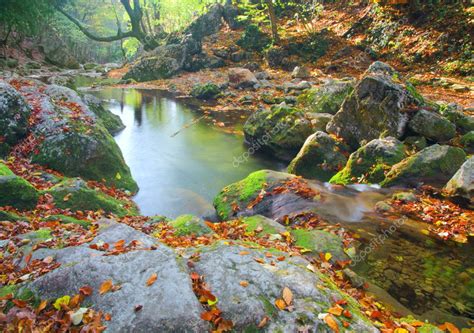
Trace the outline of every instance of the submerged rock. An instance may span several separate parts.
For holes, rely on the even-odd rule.
[[[390,66],[382,63],[377,63],[371,66],[364,75],[362,79],[356,86],[353,92],[344,102],[341,108],[332,120],[327,127],[327,131],[343,138],[351,147],[355,149],[366,142],[380,137],[381,134],[394,137],[399,138],[404,134],[408,121],[408,116],[405,112],[407,107],[411,104],[418,103],[416,92],[414,88],[410,89],[398,83],[396,79],[398,76]]]
[[[450,179],[445,188],[449,196],[460,197],[468,200],[472,204],[474,204],[474,156],[468,159],[459,169],[454,176]]]
[[[404,145],[398,140],[392,137],[381,139],[376,139],[371,141],[366,145],[361,147],[355,152],[351,154],[345,167],[330,180],[331,183],[338,184],[342,184],[346,185],[352,183],[359,182],[378,183],[384,180],[386,171],[390,170],[391,166],[401,161],[406,157]]]
[[[298,103],[309,112],[318,113],[328,113],[333,115],[337,113],[346,98],[354,89],[354,81],[331,80],[320,87],[307,90],[298,97]]]
[[[315,132],[312,123],[308,118],[301,110],[283,105],[272,107],[270,111],[262,109],[255,112],[248,119],[244,126],[245,139],[252,149],[266,151],[271,153],[280,159],[290,161],[298,152],[305,142],[308,136]]]
[[[347,159],[343,153],[343,151],[347,149],[344,144],[342,144],[324,132],[319,131],[309,136],[297,156],[293,159],[288,168],[288,172],[297,175],[305,177],[303,178],[316,179],[323,181],[327,181],[346,164]]]
[[[15,145],[25,138],[28,130],[28,120],[31,113],[31,109],[20,94],[10,85],[6,82],[0,81],[0,157],[6,156],[14,145]]]
[[[424,184],[436,186],[444,186],[448,180],[452,177],[465,161],[466,155],[462,149],[444,145],[436,144],[426,148],[394,165],[387,174],[385,180],[380,184],[383,186],[416,186],[420,184]]]
[[[415,115],[410,121],[408,125],[411,130],[425,137],[430,140],[437,142],[444,142],[449,140],[453,138],[456,134],[456,126],[448,120],[440,115],[436,113],[425,110],[421,109],[423,110],[418,111]]]
[[[22,178],[17,176],[4,164],[0,162],[0,206],[11,206],[18,209],[31,209],[35,207],[39,198],[39,193],[29,182]]]
[[[265,331],[272,332],[280,331],[287,332],[296,332],[303,322],[309,330],[316,332],[330,330],[318,314],[325,313],[331,307],[335,299],[347,299],[349,310],[353,316],[350,322],[350,330],[357,332],[375,332],[379,331],[365,318],[355,300],[341,293],[329,279],[317,271],[313,272],[305,268],[310,263],[301,257],[286,257],[284,261],[279,261],[271,265],[272,259],[266,256],[266,251],[246,248],[241,246],[231,246],[221,243],[216,245],[199,249],[200,260],[195,263],[195,269],[199,274],[204,276],[207,284],[219,301],[219,308],[223,311],[225,319],[232,320],[236,331],[244,331],[257,330],[257,326],[265,316],[271,318],[265,327]],[[275,305],[275,301],[282,298],[283,288],[289,288],[292,294],[292,311],[281,311]],[[249,255],[241,255],[241,251],[247,251]],[[249,285],[243,286],[241,281],[246,281]],[[283,253],[275,252],[275,256],[284,255]],[[264,263],[258,263],[256,259],[260,260]],[[193,253],[192,248],[188,253]]]

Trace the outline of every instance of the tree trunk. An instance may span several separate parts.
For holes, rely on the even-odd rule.
[[[280,40],[279,39],[278,30],[277,21],[273,4],[272,0],[265,0],[267,5],[269,16],[271,24],[272,33],[274,41],[274,42],[278,44]]]

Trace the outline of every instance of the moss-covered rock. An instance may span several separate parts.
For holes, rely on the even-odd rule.
[[[103,106],[101,100],[100,100],[94,96],[90,95],[85,95],[83,98],[84,101],[90,109],[97,117],[100,121],[102,125],[106,128],[111,135],[115,135],[116,134],[125,128],[125,126],[119,116],[114,114]]]
[[[62,224],[75,224],[83,226],[84,228],[88,228],[91,224],[91,222],[90,221],[80,220],[69,216],[63,215],[52,215],[45,219],[47,221],[57,221],[61,223]]]
[[[392,137],[381,139],[377,139],[373,140],[350,155],[345,167],[333,177],[331,178],[330,182],[336,184],[341,184],[346,185],[352,183],[359,182],[378,183],[384,180],[386,172],[395,164],[401,161],[406,157],[403,143]]]
[[[271,219],[269,219],[261,215],[256,215],[252,216],[246,217],[242,219],[242,223],[246,225],[246,230],[249,232],[255,232],[259,236],[279,234],[286,231],[286,228],[277,222]]]
[[[347,159],[343,153],[348,147],[333,138],[326,133],[321,131],[318,131],[307,138],[307,139],[297,156],[293,159],[288,168],[288,172],[311,179],[317,179],[323,181],[327,181],[345,165]]]
[[[78,178],[73,179],[66,179],[45,192],[53,196],[56,207],[64,209],[69,209],[73,211],[84,210],[102,210],[108,213],[112,213],[120,216],[129,215],[136,215],[137,211],[136,207],[127,208],[127,203],[112,197],[96,189],[89,188],[85,182]]]
[[[175,236],[185,236],[190,235],[201,236],[207,234],[209,234],[213,232],[211,228],[207,225],[205,221],[195,216],[191,215],[181,215],[174,220],[168,223],[175,229]]]
[[[474,117],[470,115],[465,114],[460,107],[455,104],[450,104],[446,105],[444,104],[439,105],[441,114],[445,117],[456,126],[457,130],[464,134],[471,131],[474,131]]]
[[[300,109],[289,107],[285,105],[271,107],[271,110],[260,110],[253,113],[244,125],[245,138],[247,142],[255,151],[260,150],[269,152],[281,159],[289,161],[294,158],[305,142],[309,135],[314,134],[314,129],[312,123]]]
[[[319,253],[330,253],[332,258],[331,259],[332,261],[339,260],[348,260],[349,258],[344,251],[342,239],[338,236],[329,232],[322,230],[314,230],[296,229],[291,231],[291,234],[295,240],[294,245],[313,251],[313,255],[319,256]]]
[[[337,113],[346,97],[352,92],[354,85],[353,81],[332,80],[320,87],[306,90],[302,94],[298,96],[298,106],[300,106],[309,112],[320,113],[328,113],[333,115]]]
[[[4,164],[0,162],[0,206],[11,206],[18,209],[31,209],[35,207],[39,198],[39,192],[28,182],[22,178],[17,176]]]
[[[31,113],[31,110],[21,95],[10,85],[0,80],[0,157],[5,156],[9,153],[10,149],[21,140],[26,137],[28,126],[28,120]]]
[[[41,69],[42,65],[39,63],[35,61],[28,61],[30,62],[26,62],[24,66],[26,67],[24,68],[31,69]]]
[[[453,138],[456,134],[456,126],[448,120],[437,113],[424,110],[419,110],[415,115],[410,121],[408,125],[410,129],[414,132],[419,134],[425,137],[430,140],[437,142],[444,142],[449,140]]]
[[[474,131],[470,131],[461,137],[460,142],[462,145],[465,151],[469,154],[473,154],[474,152]]]
[[[261,191],[267,185],[268,177],[271,171],[267,170],[261,170],[250,174],[248,177],[236,183],[226,186],[217,196],[214,200],[214,206],[219,216],[223,221],[234,216],[234,205],[243,206],[247,204],[257,197],[257,196]]]
[[[384,187],[406,185],[416,186],[421,183],[436,186],[444,186],[448,180],[452,177],[465,161],[466,155],[462,149],[444,145],[436,144],[426,148],[394,165],[387,174],[385,180],[380,184]]]
[[[237,42],[237,45],[241,46],[244,50],[260,52],[270,45],[271,41],[270,37],[266,33],[262,32],[258,26],[254,24],[250,24],[246,26],[246,27],[241,37]]]
[[[221,90],[220,89],[216,84],[212,83],[208,83],[204,84],[195,84],[191,92],[191,95],[196,98],[206,100],[212,99],[216,99],[221,94]]]
[[[95,69],[100,65],[93,63],[87,63],[83,65],[84,70],[91,70]]]
[[[11,212],[0,210],[0,221],[6,221],[13,222],[22,221],[29,222],[29,219],[25,217],[23,217],[17,214]]]

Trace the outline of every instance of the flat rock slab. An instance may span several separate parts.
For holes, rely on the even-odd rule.
[[[334,290],[323,276],[319,273],[314,273],[306,268],[309,262],[301,257],[287,257],[283,262],[275,259],[279,254],[272,258],[266,257],[264,250],[254,250],[241,246],[221,244],[200,249],[200,260],[195,263],[194,269],[204,277],[213,294],[218,298],[218,306],[223,312],[223,318],[233,320],[236,331],[255,328],[265,316],[269,317],[269,322],[264,331],[273,332],[296,332],[300,326],[309,325],[311,332],[331,332],[329,328],[318,315],[327,311],[335,301],[345,297],[338,291]],[[292,312],[278,310],[274,305],[275,300],[282,297],[282,291],[286,286],[292,291],[294,308]],[[353,332],[378,332],[378,330],[352,310],[353,317],[350,328]],[[246,280],[249,284],[246,288],[239,283]],[[242,250],[249,253],[245,255],[241,255]],[[264,264],[259,263],[255,259],[262,260]],[[272,260],[276,265],[271,265]]]

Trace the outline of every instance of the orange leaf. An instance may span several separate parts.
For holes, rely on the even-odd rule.
[[[208,312],[201,313],[201,319],[205,320],[206,321],[211,321],[213,319],[214,315],[215,314],[211,311],[206,311]]]
[[[287,287],[286,286],[283,290],[282,297],[286,304],[289,306],[291,305],[293,298],[293,294],[291,290]]]
[[[264,264],[264,260],[260,258],[254,258],[254,261],[258,262],[256,263]]]
[[[448,330],[449,333],[458,333],[460,332],[458,328],[453,324],[448,322],[443,323],[445,324],[439,326],[440,329],[444,331],[444,330]]]
[[[266,316],[264,317],[263,318],[258,325],[258,329],[259,327],[260,329],[266,326],[268,322],[269,318]]]
[[[18,307],[21,308],[23,308],[27,306],[27,302],[22,300],[15,299],[11,301]]]
[[[244,256],[242,255],[247,255],[251,253],[248,251],[242,251],[238,254],[240,255]]]
[[[43,300],[39,305],[36,310],[36,314],[38,314],[43,310],[45,309],[48,303],[46,300]]]
[[[109,279],[109,280],[104,281],[100,287],[99,290],[100,295],[102,295],[110,291],[113,285],[112,280]]]
[[[105,313],[104,317],[105,321],[110,321],[112,317],[110,313]]]
[[[157,279],[157,273],[153,273],[147,281],[147,286],[150,286],[154,284],[154,283]]]
[[[118,241],[114,244],[115,249],[122,249],[125,243],[125,239],[124,241],[123,239]]]
[[[336,305],[332,307],[327,311],[330,313],[336,316],[340,316],[343,312],[345,310],[341,307],[337,305]]]
[[[243,287],[248,287],[249,283],[248,281],[240,281],[240,283],[239,284]]]
[[[281,310],[284,310],[286,308],[286,304],[284,300],[282,299],[277,299],[275,302],[276,307]]]
[[[191,279],[194,280],[199,280],[200,277],[198,273],[194,272],[192,273],[191,274]]]
[[[333,316],[330,314],[328,314],[328,315],[324,317],[324,320],[327,325],[335,332],[337,333],[339,332],[339,328],[337,323]]]
[[[79,292],[86,296],[88,296],[92,294],[93,290],[90,286],[84,286],[79,289]]]

